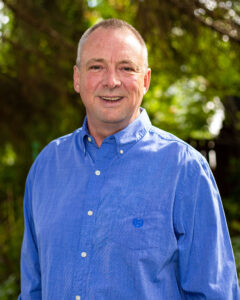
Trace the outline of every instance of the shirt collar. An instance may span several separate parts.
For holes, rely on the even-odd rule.
[[[87,117],[85,116],[83,124],[81,128],[80,128],[76,131],[79,135],[80,148],[82,149],[85,155],[86,155],[86,148],[85,141],[86,137],[90,136],[88,129],[87,122]]]
[[[115,141],[117,145],[117,149],[118,153],[126,152],[126,151],[144,136],[149,130],[152,124],[145,109],[141,108],[140,107],[141,112],[139,116],[131,123],[125,128],[118,132],[107,138],[105,139],[110,139],[114,138]],[[85,154],[86,152],[86,148],[85,144],[86,136],[89,137],[90,135],[88,129],[87,121],[87,117],[85,117],[82,128],[81,129],[80,138],[80,142],[82,147],[84,151]]]
[[[139,116],[131,123],[125,128],[122,130],[113,135],[115,137],[117,144],[122,145],[130,144],[135,143],[143,137],[147,132],[151,126],[151,123],[146,111],[146,110],[141,108],[141,112]]]

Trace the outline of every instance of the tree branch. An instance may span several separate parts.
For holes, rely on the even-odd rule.
[[[185,2],[183,1],[173,0],[169,0],[169,2],[181,12],[204,26],[213,30],[214,31],[224,35],[228,35],[231,40],[239,44],[240,44],[240,35],[238,26],[239,25],[234,22],[225,20],[226,19],[220,19],[214,20],[214,13],[208,13],[210,14],[203,17],[201,15],[197,15],[195,12],[198,8],[204,8],[199,5],[200,6],[196,6],[196,1],[191,3],[192,5],[191,6]],[[235,36],[228,30],[223,28],[227,26],[227,25],[231,26],[231,30],[235,29],[239,35]],[[210,18],[211,16],[212,22],[208,22],[207,19],[208,15]],[[224,26],[220,27],[220,24]],[[233,23],[235,27],[233,29]]]
[[[9,8],[15,15],[17,17],[26,23],[33,27],[39,31],[39,30],[52,38],[56,40],[63,45],[71,50],[75,51],[75,47],[72,43],[61,36],[57,31],[41,20],[34,18],[31,14],[27,12],[26,8],[23,8],[19,6],[11,4],[6,0],[2,0],[5,6]]]

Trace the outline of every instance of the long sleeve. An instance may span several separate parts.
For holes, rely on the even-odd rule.
[[[192,160],[185,165],[180,175],[181,183],[178,188],[174,214],[175,229],[178,240],[179,258],[179,278],[184,297],[184,299],[197,299],[236,300],[240,299],[236,269],[233,253],[220,196],[212,174],[205,160],[200,157],[200,163],[196,160]]]
[[[31,203],[32,199],[32,186],[30,178],[29,180],[30,175],[29,174],[26,184],[24,202],[24,221],[25,227],[23,240],[21,254],[21,293],[19,296],[18,300],[38,300],[42,299],[41,292],[41,276],[36,237],[32,215]]]

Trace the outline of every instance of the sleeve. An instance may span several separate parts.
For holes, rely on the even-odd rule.
[[[18,298],[18,300],[42,300],[41,289],[41,275],[39,259],[38,252],[37,242],[32,213],[32,183],[30,177],[31,177],[30,172],[26,183],[24,201],[24,226],[25,224],[21,253],[21,293]]]
[[[179,281],[184,299],[240,300],[240,296],[235,262],[225,217],[218,189],[210,169],[206,161],[201,157],[196,158],[188,158],[186,163],[182,166],[182,170],[179,177],[179,182],[176,193],[174,212],[174,224],[175,232],[178,242],[178,250],[179,256],[178,269]]]

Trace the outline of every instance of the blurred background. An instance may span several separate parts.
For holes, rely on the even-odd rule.
[[[152,70],[152,78],[150,90],[144,99],[143,106],[147,109],[154,125],[171,132],[189,143],[203,154],[209,162],[220,190],[238,267],[238,277],[240,273],[240,42],[240,1],[198,0],[71,0],[0,0],[0,221],[0,300],[16,299],[19,289],[19,270],[20,252],[23,230],[22,206],[25,180],[31,164],[43,147],[53,139],[81,127],[85,112],[80,100],[73,90],[72,77],[73,66],[75,62],[78,40],[86,29],[100,20],[112,17],[124,19],[136,27],[144,37],[149,51],[149,63]]]

